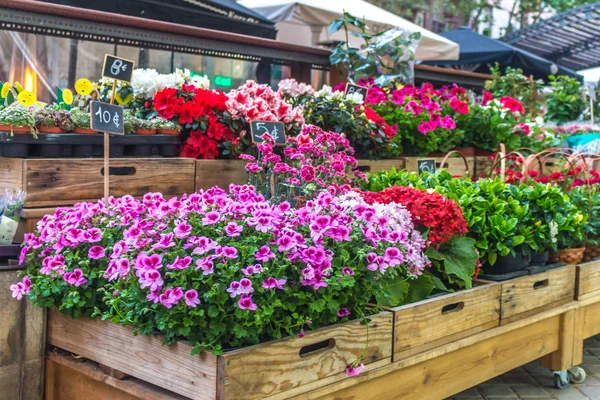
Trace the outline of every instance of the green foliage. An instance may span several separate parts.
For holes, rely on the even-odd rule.
[[[31,112],[27,109],[19,106],[13,107],[7,107],[1,110],[0,111],[0,125],[9,125],[13,127],[29,127],[33,130],[35,130],[35,121],[34,117]]]
[[[433,267],[430,271],[442,281],[447,281],[453,285],[458,285],[458,287],[468,289],[472,288],[472,278],[475,273],[476,262],[478,257],[476,250],[474,239],[467,237],[461,237],[455,236],[449,241],[441,244],[439,250],[429,246],[426,254],[432,262]]]
[[[460,147],[475,147],[493,151],[497,150],[499,143],[504,143],[508,149],[515,149],[519,147],[519,136],[513,133],[513,128],[518,121],[514,114],[506,110],[502,110],[500,105],[496,101],[492,101],[487,106],[471,103],[469,114],[457,114],[453,116],[456,126],[456,131],[461,133],[458,136],[463,138]]]
[[[85,111],[79,108],[74,107],[70,110],[71,118],[74,124],[74,128],[79,128],[90,129],[90,115],[89,111]]]
[[[546,113],[545,118],[550,121],[558,123],[562,123],[576,120],[582,113],[586,105],[583,99],[582,92],[581,82],[574,78],[566,76],[557,76],[550,75],[549,78],[553,91],[546,96]]]
[[[543,104],[543,98],[541,94],[544,84],[543,80],[534,80],[527,76],[523,75],[523,71],[519,68],[506,67],[503,75],[500,65],[497,62],[496,65],[490,68],[491,80],[486,81],[485,86],[486,90],[490,91],[496,97],[510,96],[523,103],[526,113],[532,116],[538,115]]]

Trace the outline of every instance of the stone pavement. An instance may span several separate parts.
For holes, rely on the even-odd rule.
[[[567,389],[559,390],[554,387],[553,376],[549,370],[541,368],[539,360],[518,368],[458,394],[447,400],[504,400],[515,399],[538,400],[544,399],[563,400],[600,400],[600,334],[585,341],[583,360],[582,366],[587,374],[586,380],[581,384],[571,384]]]

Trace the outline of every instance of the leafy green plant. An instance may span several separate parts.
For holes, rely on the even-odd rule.
[[[523,103],[526,113],[533,116],[539,115],[543,102],[543,98],[541,94],[544,84],[543,80],[535,80],[525,76],[520,68],[506,67],[503,74],[501,68],[497,62],[493,67],[490,68],[491,80],[486,81],[485,88],[491,92],[496,97],[510,96]]]
[[[182,130],[182,126],[174,121],[165,119],[157,116],[153,118],[150,121],[151,126],[156,129],[171,129]]]
[[[557,76],[549,75],[550,85],[554,90],[546,96],[546,113],[545,118],[550,121],[561,123],[572,121],[577,119],[583,111],[586,105],[583,99],[581,82],[574,78],[566,76]]]
[[[20,107],[6,107],[0,111],[0,125],[8,125],[12,127],[29,127],[34,135],[36,130],[35,127],[35,120],[33,114],[27,109]]]
[[[79,108],[73,108],[70,110],[71,118],[75,128],[79,128],[90,129],[90,113],[82,110]]]
[[[124,131],[125,134],[135,134],[136,130],[139,126],[139,119],[135,117],[134,113],[129,109],[125,109],[123,113]]]
[[[46,108],[41,110],[34,114],[35,122],[37,127],[60,127],[62,131],[67,132],[72,131],[75,126],[74,122],[69,111],[63,110],[58,110],[50,108]]]
[[[147,129],[151,130],[156,128],[152,120],[150,120],[143,118],[136,118],[137,120],[135,123],[136,129]]]

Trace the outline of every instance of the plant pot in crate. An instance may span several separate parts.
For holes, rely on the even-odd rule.
[[[158,134],[164,134],[173,136],[177,136],[182,132],[178,129],[166,129],[160,128],[155,132]]]
[[[57,127],[55,126],[51,127],[40,126],[37,130],[41,133],[56,134],[64,133],[66,132],[61,129],[63,128]]]
[[[557,259],[559,261],[567,264],[571,264],[575,265],[581,263],[585,251],[585,247],[580,247],[582,248],[578,248],[562,249],[558,250]]]
[[[0,156],[4,157],[19,158],[26,158],[29,154],[28,155],[29,149],[29,145],[25,143],[3,143],[0,147]]]
[[[137,128],[136,130],[136,134],[141,135],[153,135],[156,133],[156,129],[149,129],[141,128]]]
[[[98,131],[88,128],[74,128],[72,132],[78,134],[97,134],[98,132]]]
[[[516,252],[514,256],[510,254],[506,256],[499,256],[493,266],[489,266],[486,268],[486,273],[491,275],[500,274],[505,274],[517,271],[523,270],[529,267],[530,261],[529,256],[525,256],[520,252]]]
[[[530,256],[530,265],[535,266],[544,266],[549,260],[549,253],[550,252],[546,251],[542,253],[538,252],[532,252]]]
[[[28,126],[15,127],[15,126],[2,125],[1,127],[0,125],[1,130],[8,132],[19,133],[30,133],[32,129]]]
[[[589,261],[594,259],[600,257],[600,247],[589,243],[586,243],[585,249],[583,257],[583,261]]]

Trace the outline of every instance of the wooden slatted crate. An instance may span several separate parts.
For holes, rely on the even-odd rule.
[[[367,330],[358,320],[323,328],[306,334],[303,338],[288,338],[230,351],[218,356],[205,352],[195,356],[191,355],[192,346],[182,342],[164,347],[159,336],[133,336],[132,329],[101,320],[73,319],[63,315],[54,308],[48,311],[48,344],[81,356],[191,399],[230,399],[235,400],[258,399],[270,396],[287,397],[285,393],[289,390],[300,393],[344,379],[349,379],[345,373],[346,366],[364,352],[367,339]],[[391,363],[392,347],[392,313],[385,312],[371,317],[368,332],[368,348],[364,362],[366,371]]]
[[[104,168],[102,159],[22,159],[0,158],[0,188],[19,189],[27,192],[25,208],[60,206],[68,206],[80,201],[90,201],[94,202],[103,197]],[[148,192],[161,192],[167,197],[180,195],[194,192],[195,160],[179,158],[124,158],[110,160],[110,194],[116,197],[128,194],[137,197],[141,196]]]
[[[461,157],[449,157],[444,167],[452,176],[465,176],[467,175],[472,176],[475,166],[473,157],[467,159],[467,165]],[[409,172],[418,172],[418,160],[427,159],[433,159],[437,170],[441,168],[441,163],[444,157],[405,157],[405,169]]]
[[[248,183],[248,174],[245,169],[245,162],[241,160],[196,160],[195,169],[195,189],[198,190],[202,189],[206,190],[216,186],[220,187],[224,189],[228,189],[230,184],[243,185]]]
[[[600,258],[577,266],[577,273],[576,296],[576,300],[584,300],[591,297],[600,297]]]
[[[405,168],[405,160],[401,158],[396,159],[384,160],[378,160],[358,159],[358,169],[363,172],[368,172],[374,174],[384,171],[389,171],[393,168],[399,171]]]
[[[502,282],[501,315],[501,324],[505,324],[560,305],[573,301],[575,296],[576,268],[573,264],[562,267],[551,269],[541,273],[517,278]]]
[[[498,326],[500,319],[500,285],[496,283],[482,283],[472,289],[437,297],[391,309],[394,313],[394,336],[393,361],[397,362],[415,355],[463,338]]]

